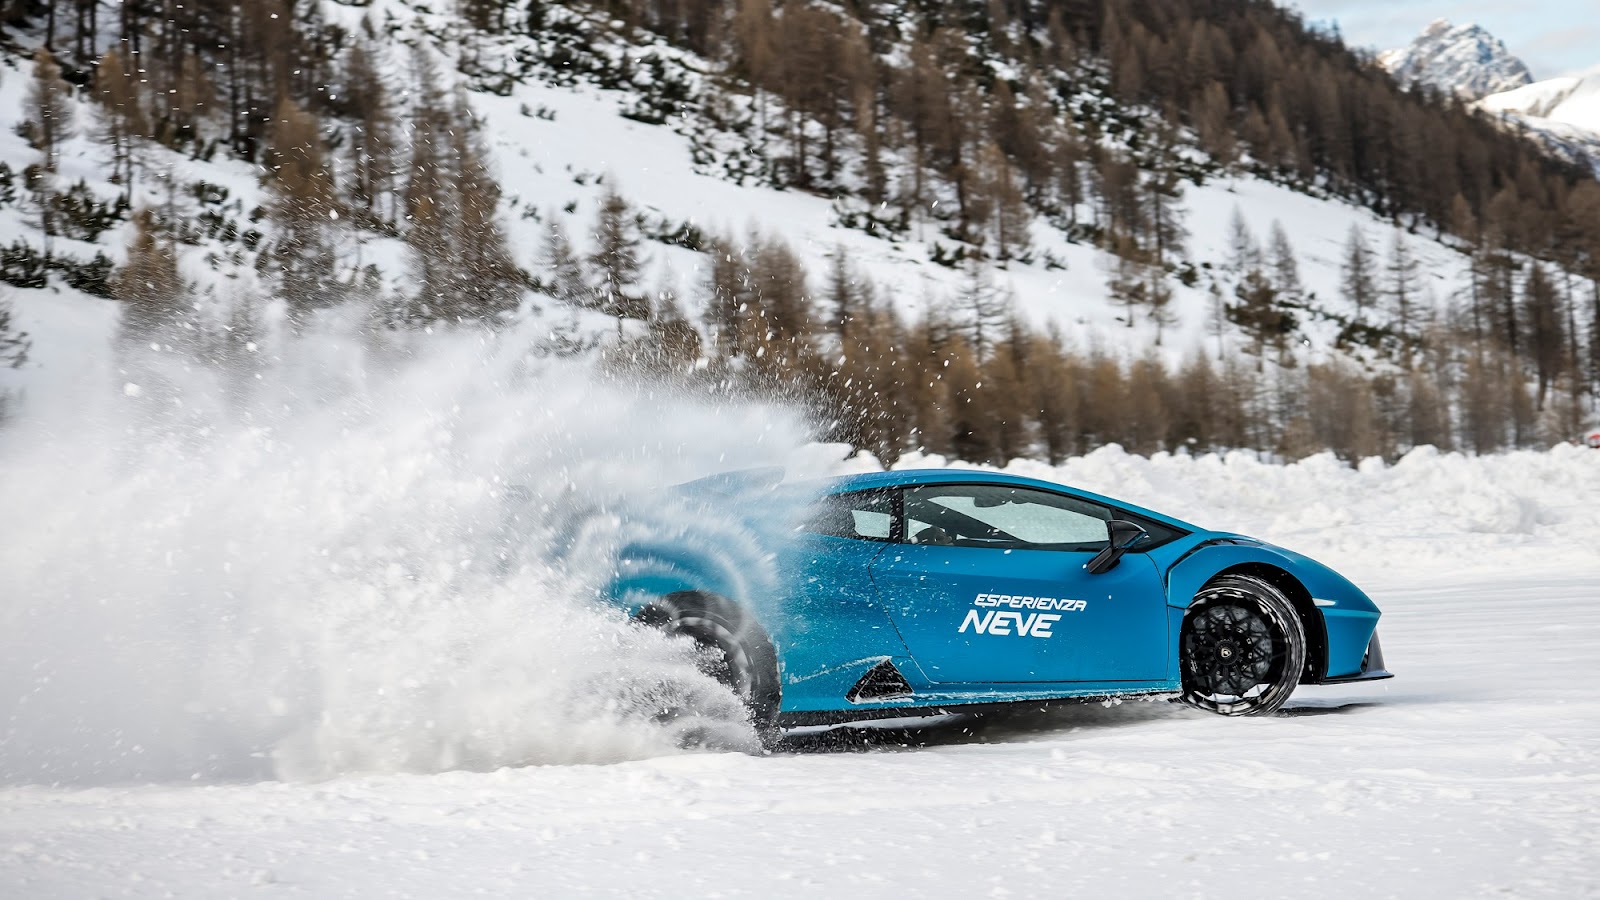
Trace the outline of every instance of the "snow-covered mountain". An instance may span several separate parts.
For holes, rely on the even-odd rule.
[[[1377,62],[1404,84],[1424,84],[1474,100],[1496,93],[1513,90],[1532,83],[1533,77],[1525,64],[1508,50],[1503,42],[1477,24],[1453,25],[1444,18],[1430,23],[1408,47],[1387,50],[1378,55]]]
[[[1527,117],[1536,117],[1552,123],[1569,125],[1600,133],[1600,65],[1579,74],[1548,79],[1485,97],[1480,104],[1482,108],[1495,112],[1511,112]]]
[[[1539,142],[1555,155],[1576,162],[1590,164],[1600,173],[1600,65],[1579,74],[1548,79],[1486,96],[1477,103],[1478,108],[1495,115],[1509,126],[1524,130],[1529,137]]]
[[[1404,85],[1428,85],[1474,102],[1476,107],[1495,116],[1507,128],[1518,131],[1556,157],[1575,164],[1592,166],[1600,173],[1600,66],[1580,74],[1535,81],[1526,65],[1506,48],[1503,42],[1478,24],[1453,25],[1442,18],[1429,24],[1409,46],[1380,52],[1376,61]]]

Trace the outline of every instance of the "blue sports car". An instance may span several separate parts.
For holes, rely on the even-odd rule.
[[[781,472],[730,473],[675,488],[677,532],[648,529],[624,545],[608,596],[641,623],[687,636],[701,645],[706,667],[739,693],[759,730],[873,718],[975,711],[992,704],[1165,694],[1225,716],[1276,712],[1299,684],[1329,684],[1388,678],[1375,628],[1381,613],[1360,589],[1327,567],[1294,552],[1248,537],[1205,529],[1099,495],[1044,481],[980,471],[918,470],[855,475],[807,485],[780,485]],[[695,535],[697,521],[712,533]]]

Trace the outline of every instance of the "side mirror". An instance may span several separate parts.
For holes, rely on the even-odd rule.
[[[1113,569],[1131,546],[1146,535],[1146,531],[1135,523],[1123,520],[1112,520],[1107,523],[1109,538],[1107,547],[1102,550],[1084,566],[1090,574],[1098,575]]]

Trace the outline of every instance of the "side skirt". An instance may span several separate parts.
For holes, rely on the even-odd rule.
[[[1180,692],[1167,690],[1109,693],[1046,699],[1024,699],[994,702],[950,702],[913,706],[893,706],[780,713],[777,722],[780,728],[838,724],[879,719],[927,717],[945,715],[975,715],[1027,709],[1039,711],[1112,699],[1176,697]]]

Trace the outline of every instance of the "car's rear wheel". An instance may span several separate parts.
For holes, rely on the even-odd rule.
[[[1229,716],[1270,714],[1281,708],[1295,689],[1305,662],[1306,642],[1303,629],[1293,605],[1281,591],[1265,580],[1243,575],[1223,575],[1208,583],[1196,596],[1183,623],[1180,638],[1180,660],[1183,702],[1198,708]]]
[[[696,662],[702,672],[727,686],[743,704],[749,719],[763,745],[770,747],[778,737],[777,718],[781,693],[775,652],[770,639],[757,622],[740,606],[720,596],[697,592],[677,592],[657,599],[638,614],[639,622],[691,639],[697,646]]]

